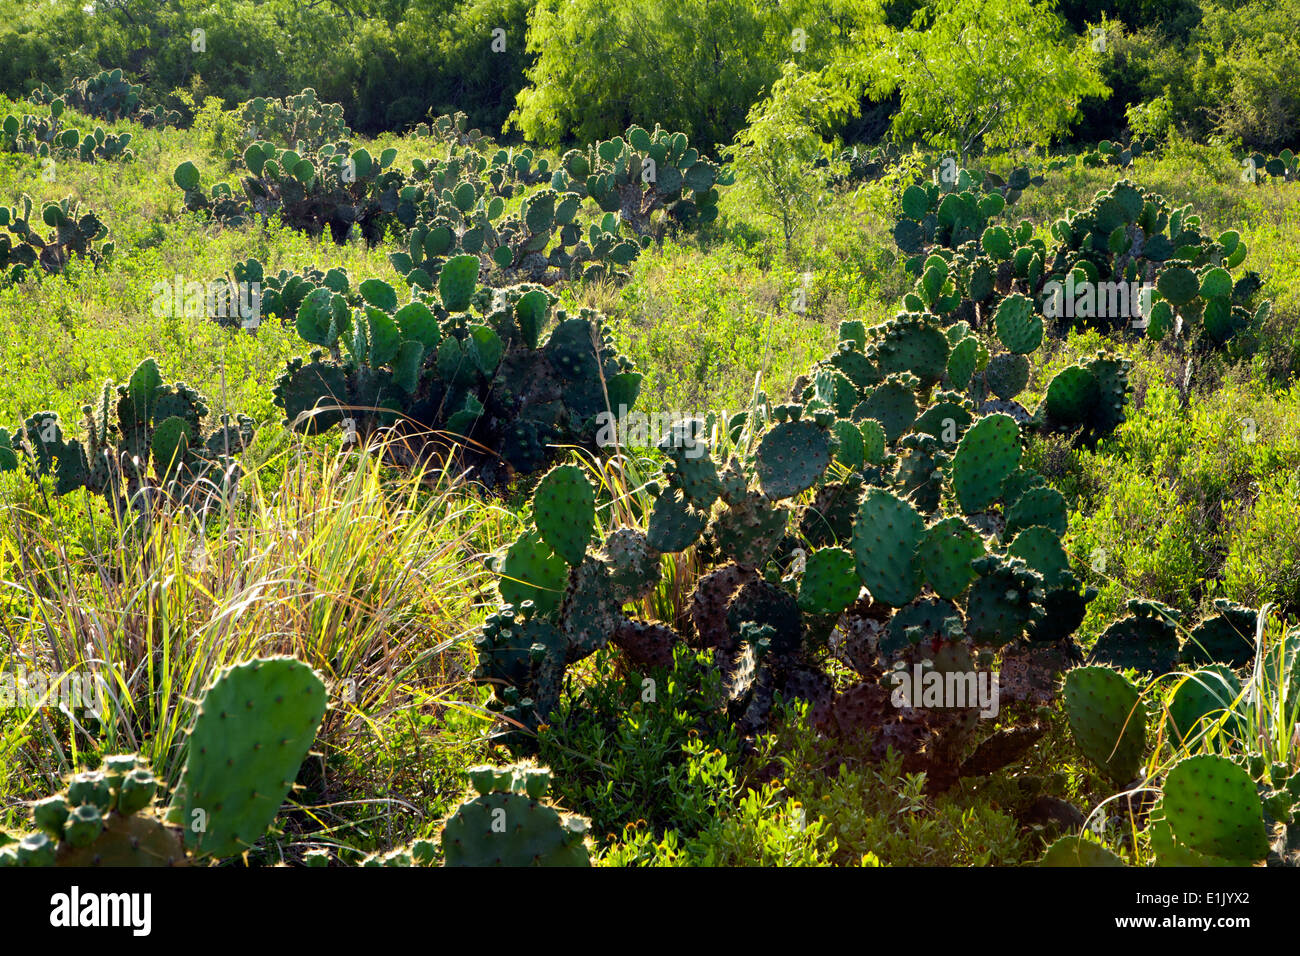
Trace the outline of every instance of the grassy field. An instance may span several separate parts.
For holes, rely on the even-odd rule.
[[[170,172],[188,158],[212,181],[230,175],[219,128],[147,129],[122,122],[134,135],[134,163],[59,163],[51,180],[33,157],[0,153],[0,203],[73,199],[104,214],[117,245],[110,262],[0,288],[0,423],[12,429],[41,409],[73,422],[106,378],[121,383],[145,357],[204,393],[214,414],[248,413],[258,425],[240,501],[226,520],[174,516],[143,531],[118,529],[102,500],[81,493],[58,498],[24,474],[0,475],[1,663],[106,669],[122,695],[115,719],[88,730],[60,711],[0,711],[0,825],[22,826],[28,802],[49,792],[63,774],[120,749],[146,754],[163,782],[177,783],[196,695],[222,664],[254,654],[292,653],[334,680],[333,706],[290,804],[253,859],[297,862],[307,850],[328,847],[345,860],[433,834],[464,788],[464,768],[502,755],[490,745],[486,690],[472,684],[473,637],[498,598],[485,560],[513,540],[527,519],[527,482],[496,495],[438,472],[404,473],[339,446],[338,434],[305,439],[286,429],[270,390],[285,361],[310,347],[274,321],[249,334],[196,315],[155,314],[157,283],[208,281],[253,255],[271,267],[337,267],[402,286],[383,245],[317,243],[279,224],[223,229],[185,211]],[[1037,438],[1026,454],[1069,503],[1068,553],[1098,594],[1078,635],[1085,648],[1133,596],[1159,600],[1193,618],[1219,598],[1273,608],[1269,635],[1300,618],[1300,183],[1246,185],[1228,151],[1176,142],[1123,175],[1198,210],[1209,231],[1239,229],[1274,307],[1269,325],[1207,365],[1189,392],[1179,382],[1180,357],[1172,347],[1080,331],[1049,342],[1022,401],[1033,408],[1054,372],[1106,345],[1135,362],[1128,420],[1092,452]],[[1088,811],[1107,790],[1072,748],[1059,702],[1042,715],[1049,732],[1012,774],[934,794],[895,761],[838,765],[793,708],[750,753],[708,703],[696,654],[680,648],[652,720],[637,704],[638,683],[603,651],[582,664],[542,741],[540,759],[555,771],[556,801],[591,818],[598,859],[611,865],[966,865],[1027,863],[1041,854],[1043,827],[1029,822],[1024,781]],[[834,347],[841,320],[888,320],[911,285],[890,234],[897,198],[870,185],[839,187],[789,251],[772,223],[727,200],[715,225],[647,250],[627,283],[565,285],[562,300],[606,312],[618,346],[643,372],[642,409],[698,415],[746,410],[758,388],[781,400],[799,375]],[[1049,223],[1116,181],[1114,170],[1074,167],[1053,171],[1014,208],[1014,217]],[[575,454],[608,487],[628,492],[638,481]],[[399,166],[428,147],[392,135],[364,146],[399,148]],[[653,601],[681,602],[667,579]],[[806,290],[806,311],[788,307],[797,289]]]

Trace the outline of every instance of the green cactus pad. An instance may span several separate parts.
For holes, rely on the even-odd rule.
[[[1226,757],[1204,754],[1183,759],[1171,769],[1164,782],[1162,802],[1165,817],[1179,842],[1198,852],[1234,860],[1262,860],[1268,855],[1269,848],[1261,801],[1255,782],[1244,769]]]
[[[825,471],[831,461],[831,444],[826,430],[811,420],[780,422],[765,434],[756,451],[756,471],[764,492],[773,499],[792,497],[812,486]]]
[[[1220,664],[1194,671],[1183,678],[1167,705],[1172,741],[1190,740],[1198,729],[1205,729],[1210,721],[1201,722],[1208,717],[1215,722],[1227,712],[1231,713],[1241,694],[1241,682],[1228,666]],[[1235,718],[1229,716],[1226,723],[1229,733],[1237,729]]]
[[[856,600],[861,583],[857,576],[854,558],[850,552],[842,548],[821,548],[808,556],[799,588],[798,602],[801,609],[813,614],[838,614]]]
[[[662,553],[676,553],[684,550],[698,540],[708,520],[708,513],[693,506],[679,488],[669,488],[656,499],[650,518],[647,534],[650,547]]]
[[[997,354],[991,358],[985,371],[985,379],[991,392],[998,397],[1004,399],[1012,399],[1026,387],[1030,374],[1030,363],[1024,355],[1011,352]]]
[[[507,551],[497,570],[499,574],[498,586],[503,602],[517,607],[530,600],[546,616],[559,608],[565,585],[567,573],[566,563],[546,542],[539,531],[530,529],[523,532]]]
[[[892,377],[873,389],[853,411],[853,420],[859,422],[865,419],[873,419],[879,422],[884,429],[886,440],[890,442],[897,441],[914,423],[919,412],[913,388],[906,382]]]
[[[984,510],[998,498],[1003,480],[1015,470],[1019,463],[1022,452],[1018,427],[1014,419],[1005,414],[995,414],[979,419],[963,436],[953,460],[951,471],[953,486],[962,510],[968,514]]]
[[[974,643],[995,646],[1003,646],[1017,639],[1035,626],[1045,613],[1041,603],[1043,599],[1042,578],[1017,558],[1005,559],[995,555],[986,555],[971,564],[979,577],[972,587],[967,600],[967,630]]]
[[[1041,486],[1029,488],[1014,498],[1014,502],[1005,510],[1006,524],[1005,537],[1012,537],[1027,528],[1039,526],[1048,528],[1059,537],[1066,534],[1068,519],[1068,511],[1066,501],[1059,491],[1049,487]],[[1004,481],[1003,494],[1007,495],[1008,486]]]
[[[872,488],[864,496],[854,523],[851,544],[856,560],[858,573],[875,601],[897,607],[907,604],[919,594],[923,579],[916,552],[926,526],[921,515],[907,502],[882,489]]]
[[[980,342],[973,336],[967,336],[954,345],[950,352],[947,367],[947,374],[952,387],[958,389],[964,389],[968,386],[977,366],[980,348]]]
[[[655,588],[661,576],[659,553],[649,546],[647,535],[637,529],[624,528],[612,531],[605,539],[599,558],[609,572],[609,581],[614,597],[621,604],[640,599]]]
[[[1088,421],[1093,409],[1101,400],[1101,387],[1095,375],[1087,368],[1078,365],[1065,368],[1050,381],[1044,402],[1045,410],[1051,420],[1067,426],[1080,425]]]
[[[1041,344],[1043,333],[1043,320],[1035,311],[1033,301],[1026,296],[1017,293],[1008,296],[1002,300],[995,315],[995,321],[998,338],[1010,352],[1023,355],[1033,351]]]
[[[564,595],[561,617],[561,627],[568,642],[568,661],[573,662],[589,655],[605,645],[625,619],[621,612],[621,605],[610,586],[609,573],[603,564],[591,556],[570,572],[568,586]]]
[[[1138,688],[1116,671],[1099,665],[1073,668],[1066,676],[1064,687],[1065,708],[1072,735],[1083,754],[1116,784],[1122,786],[1136,778],[1141,767],[1146,740],[1146,714],[1141,702]]]
[[[280,809],[311,746],[326,710],[327,694],[324,682],[310,667],[291,657],[254,659],[225,669],[206,691],[188,739],[187,761],[170,819],[182,827],[186,846],[198,854],[220,858],[240,854],[262,837]]]
[[[868,352],[885,375],[901,372],[908,372],[916,376],[924,386],[933,385],[940,381],[947,368],[950,346],[943,332],[920,317],[904,314],[873,329],[875,340]]]
[[[858,427],[863,439],[863,456],[866,463],[875,465],[884,464],[886,452],[886,434],[881,423],[873,419],[867,419],[860,422]]]
[[[1124,860],[1110,850],[1097,843],[1079,836],[1065,835],[1057,839],[1047,850],[1036,865],[1043,867],[1126,867]]]
[[[696,435],[698,422],[693,420],[676,424],[659,441],[659,447],[667,453],[669,460],[665,465],[665,473],[673,486],[680,489],[694,507],[707,510],[722,491],[716,465],[709,452],[708,443]]]
[[[1075,581],[1070,569],[1068,558],[1058,534],[1051,529],[1041,526],[1034,526],[1019,532],[1008,549],[1009,554],[1023,560],[1031,568],[1043,577],[1044,585],[1050,589],[1066,587]]]
[[[490,781],[483,773],[471,770],[478,793],[461,804],[446,821],[441,838],[446,866],[590,866],[590,858],[587,843],[589,821],[575,815],[565,815],[543,802],[549,782],[549,772],[542,768],[511,767],[494,774]]]
[[[463,255],[449,258],[442,268],[439,278],[439,291],[444,307],[450,312],[462,312],[468,309],[477,283],[480,263],[478,257],[473,255]]]
[[[1158,676],[1174,669],[1180,657],[1177,629],[1162,613],[1133,614],[1113,622],[1098,639],[1093,648],[1089,660],[1093,663],[1107,664],[1120,669],[1131,668]]]
[[[751,491],[717,515],[709,527],[710,535],[723,555],[743,566],[761,567],[771,555],[784,535],[791,513],[786,507],[778,505],[760,492]]]
[[[926,598],[911,603],[897,610],[879,641],[879,650],[882,655],[890,656],[897,655],[913,644],[926,645],[929,650],[937,643],[942,646],[959,637],[960,614],[955,605],[948,601]]]
[[[1193,630],[1182,648],[1181,659],[1184,664],[1195,665],[1217,662],[1237,669],[1247,665],[1255,658],[1255,638],[1258,616],[1256,610],[1222,599],[1214,601],[1216,613],[1200,623]]]
[[[93,842],[80,848],[66,843],[59,848],[55,865],[61,867],[166,867],[187,865],[187,855],[175,832],[151,816],[138,814],[125,816],[114,813],[105,818],[103,829]]]
[[[941,597],[955,600],[977,576],[971,563],[985,554],[984,541],[977,531],[956,516],[937,522],[926,531],[918,546],[916,557],[923,571],[926,583]]]
[[[595,527],[595,491],[581,467],[574,465],[559,465],[549,471],[539,483],[533,498],[534,520],[544,541],[572,567],[581,563]]]

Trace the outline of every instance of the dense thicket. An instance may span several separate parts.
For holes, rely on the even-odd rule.
[[[428,114],[463,110],[474,125],[496,134],[508,124],[531,140],[552,144],[592,141],[649,119],[666,122],[707,147],[732,140],[750,109],[791,60],[805,70],[858,57],[882,29],[905,30],[924,7],[941,7],[939,0],[786,0],[773,4],[744,0],[645,0],[632,6],[599,0],[338,0],[310,5],[284,0],[106,0],[92,6],[76,0],[0,0],[0,90],[11,96],[118,65],[143,84],[149,101],[180,107],[217,95],[230,107],[255,95],[285,95],[309,86],[344,106],[351,126],[363,133],[405,129]],[[1106,30],[1099,68],[1111,94],[1085,99],[1071,133],[1082,141],[1125,136],[1129,107],[1142,108],[1155,124],[1195,137],[1237,137],[1247,146],[1275,152],[1300,125],[1300,0],[1059,0],[1053,8],[1067,32],[1092,41],[1095,28]],[[849,133],[882,133],[884,110],[868,101]]]

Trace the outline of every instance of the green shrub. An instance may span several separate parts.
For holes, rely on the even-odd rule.
[[[1281,613],[1294,616],[1300,613],[1300,523],[1296,520],[1300,509],[1300,478],[1292,472],[1273,476],[1264,481],[1252,505],[1247,508],[1228,532],[1229,546],[1223,569],[1223,592],[1235,600],[1254,606],[1275,602]]]
[[[558,801],[591,817],[595,841],[614,841],[628,824],[640,825],[657,834],[674,829],[689,838],[712,824],[735,791],[740,741],[719,710],[723,692],[715,671],[704,663],[703,656],[679,648],[672,671],[657,671],[647,675],[613,673],[614,654],[601,650],[592,658],[591,672],[604,675],[562,701],[539,736],[539,760],[555,772],[554,795]]]

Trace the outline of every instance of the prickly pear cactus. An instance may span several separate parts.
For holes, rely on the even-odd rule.
[[[99,770],[79,773],[69,778],[65,791],[40,801],[33,807],[33,822],[37,829],[13,845],[0,849],[0,866],[125,867],[185,866],[188,858],[175,831],[158,820],[153,805],[158,786],[147,764],[134,754],[105,757]]]
[[[1145,753],[1146,737],[1146,714],[1138,688],[1116,671],[1099,666],[1073,668],[1066,676],[1064,691],[1066,712],[1073,738],[1086,757],[1100,769],[1118,786],[1125,786],[1138,776]]]
[[[112,121],[127,119],[137,119],[147,126],[162,125],[177,125],[181,119],[179,113],[157,106],[148,111],[144,111],[142,101],[143,87],[128,80],[121,69],[112,69],[86,77],[75,77],[64,90],[57,92],[44,83],[30,95],[36,103],[52,104],[59,101],[80,112],[101,120]]]
[[[1269,854],[1269,843],[1264,821],[1264,810],[1255,781],[1244,768],[1223,756],[1202,754],[1183,759],[1170,770],[1164,782],[1161,802],[1163,813],[1179,843],[1198,853],[1236,861],[1261,861]]]
[[[27,277],[62,272],[74,255],[96,266],[112,255],[114,244],[108,240],[109,229],[93,210],[84,210],[72,197],[44,204],[40,211],[40,221],[33,223],[33,201],[24,193],[18,205],[12,207],[0,206],[0,287]]]
[[[65,436],[58,414],[40,411],[26,420],[10,455],[0,455],[0,472],[24,466],[36,478],[54,477],[56,494],[66,494],[83,488],[105,498],[118,516],[145,512],[159,504],[179,505],[202,511],[226,502],[243,474],[236,457],[253,441],[253,422],[245,416],[223,416],[221,427],[205,434],[203,428],[209,410],[204,397],[181,381],[167,386],[154,359],[142,361],[126,384],[105,383],[93,405],[82,406],[86,442]]]
[[[390,284],[372,278],[356,285],[358,300],[349,299],[351,284],[345,274],[308,292],[297,309],[295,324],[301,338],[318,347],[306,362],[295,357],[275,382],[274,399],[289,426],[312,435],[343,424],[348,441],[362,443],[379,434],[399,438],[417,460],[454,458],[486,485],[504,485],[514,474],[538,471],[552,460],[559,445],[594,449],[615,444],[619,425],[635,405],[642,377],[616,349],[601,316],[584,308],[576,316],[554,308],[557,298],[536,285],[495,289],[479,285],[479,260],[466,254],[449,259],[440,272],[436,291],[417,290],[405,305]],[[560,520],[548,532],[559,541],[566,533]]]
[[[188,758],[168,819],[183,828],[186,846],[196,854],[220,858],[241,854],[262,837],[278,812],[314,740],[326,708],[327,693],[323,681],[308,665],[286,657],[257,659],[232,666],[221,673],[205,693],[188,740]]]
[[[478,766],[468,771],[473,793],[447,818],[441,837],[446,866],[590,866],[588,839],[589,821],[579,816],[560,812],[546,801],[551,772],[545,768],[518,764],[504,767]]]

